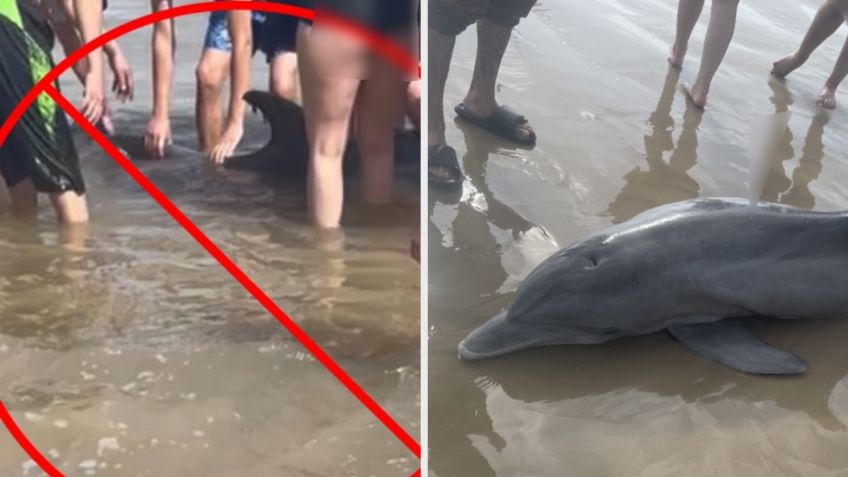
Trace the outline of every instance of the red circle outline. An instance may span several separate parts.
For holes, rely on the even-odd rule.
[[[207,2],[183,5],[156,12],[137,18],[106,32],[78,49],[60,62],[27,93],[0,126],[0,146],[2,146],[12,129],[39,94],[47,93],[74,117],[84,120],[81,115],[52,85],[59,76],[92,51],[121,36],[157,22],[191,14],[215,11],[240,10],[251,10],[288,15],[314,21],[316,17],[316,11],[286,4],[257,1],[238,1],[219,0]],[[325,365],[330,373],[336,376],[354,396],[358,398],[417,458],[421,458],[420,445],[407,433],[313,341],[242,272],[232,263],[234,270],[224,266],[245,288],[254,288],[259,295],[253,294],[297,339]],[[320,11],[321,21],[355,35],[374,51],[393,63],[406,73],[420,78],[420,67],[415,59],[392,41],[365,27],[328,12]],[[0,400],[0,420],[20,446],[41,469],[51,477],[65,477],[37,449],[28,439],[11,416],[4,403]],[[145,188],[201,245],[224,265],[229,259],[160,192],[149,182],[150,189]],[[102,147],[111,146],[108,152],[137,180],[146,179],[140,172],[127,170],[117,149],[103,137],[94,137],[98,133],[90,123],[81,125]],[[420,476],[420,468],[412,476]]]

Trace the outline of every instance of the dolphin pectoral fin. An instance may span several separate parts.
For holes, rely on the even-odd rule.
[[[788,352],[771,347],[744,328],[739,322],[726,320],[699,324],[674,325],[668,328],[669,332],[678,340],[695,353],[729,367],[746,373],[757,374],[801,374],[807,369],[807,363],[801,358]]]

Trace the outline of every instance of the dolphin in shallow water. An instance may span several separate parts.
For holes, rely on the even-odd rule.
[[[271,127],[271,139],[265,146],[256,151],[227,159],[224,163],[224,168],[276,173],[288,176],[306,176],[309,148],[307,143],[305,123],[302,106],[276,95],[261,91],[249,91],[244,98],[254,111],[260,112]],[[407,178],[417,183],[417,179],[420,175],[420,135],[413,130],[395,133],[395,177]],[[355,141],[350,141],[345,152],[343,164],[345,176],[356,176],[359,170],[359,156]]]
[[[459,345],[459,357],[469,360],[488,358],[532,347],[551,345],[601,343],[621,337],[643,335],[666,330],[693,352],[740,371],[756,374],[797,374],[805,372],[808,363],[794,354],[773,348],[750,333],[738,319],[755,315],[780,319],[848,318],[848,213],[815,212],[771,203],[750,204],[740,199],[698,199],[670,204],[646,211],[628,221],[589,236],[543,261],[519,287],[507,309],[470,333]]]
[[[261,114],[270,127],[272,138],[260,149],[228,158],[223,164],[226,169],[255,171],[267,174],[297,178],[306,177],[308,160],[308,146],[303,111],[300,105],[268,92],[254,90],[246,93],[244,99],[255,111]],[[420,176],[420,135],[415,131],[402,131],[395,134],[395,177],[417,184]],[[126,154],[133,158],[141,159],[146,157],[142,138],[135,136],[114,135],[110,138],[123,149]],[[355,142],[351,141],[346,150],[343,165],[346,176],[356,176],[359,169],[358,165],[359,159]],[[192,155],[199,153],[178,146],[169,146],[166,157]]]

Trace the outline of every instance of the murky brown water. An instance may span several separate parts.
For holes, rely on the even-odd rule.
[[[152,476],[178,475],[193,476],[386,476],[407,475],[418,467],[417,460],[174,222],[97,147],[80,140],[93,222],[80,236],[59,235],[46,205],[36,226],[27,227],[11,222],[0,201],[0,397],[32,441],[67,475]],[[419,269],[406,252],[417,223],[419,204],[411,202],[374,210],[350,204],[343,235],[320,236],[304,223],[303,185],[264,180],[250,173],[219,173],[206,167],[198,157],[187,153],[170,161],[138,162],[139,167],[276,301],[325,347],[342,366],[414,436],[419,428]],[[199,55],[205,16],[179,19],[173,126],[177,144],[193,146],[194,66]],[[149,29],[121,41],[139,82],[136,102],[115,113],[119,130],[139,133],[145,128],[149,103]],[[42,475],[5,432],[0,432],[0,476]],[[113,25],[145,12],[142,2],[114,2],[107,19]],[[257,117],[250,117],[247,145],[259,145],[268,134]],[[263,57],[256,60],[255,85],[267,84]],[[78,88],[66,81],[66,95],[78,99]]]
[[[710,5],[694,33],[689,56],[680,75],[668,69],[665,58],[673,36],[677,2],[671,0],[574,2],[543,0],[515,32],[500,75],[500,99],[526,114],[540,135],[539,145],[532,151],[517,150],[487,134],[449,120],[448,141],[459,152],[466,179],[461,200],[430,191],[429,364],[430,471],[432,476],[848,476],[848,359],[846,322],[796,323],[756,322],[757,334],[808,359],[811,370],[797,378],[754,377],[737,373],[691,354],[665,334],[629,339],[592,347],[564,347],[530,350],[490,361],[466,364],[457,360],[456,345],[471,330],[505,307],[518,283],[544,257],[588,233],[628,219],[650,207],[695,197],[748,197],[749,133],[752,118],[788,109],[794,114],[766,181],[763,199],[820,210],[847,210],[848,96],[839,95],[842,106],[832,114],[819,111],[813,102],[845,38],[845,28],[824,45],[807,64],[784,83],[769,80],[770,63],[796,47],[819,2],[743,0],[735,40],[715,80],[706,113],[689,110],[678,85],[695,77]],[[448,110],[461,99],[470,78],[476,41],[473,28],[459,39],[446,95]]]

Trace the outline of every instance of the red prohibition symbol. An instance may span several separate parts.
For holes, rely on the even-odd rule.
[[[179,209],[176,205],[136,168],[128,158],[89,122],[73,104],[52,86],[54,81],[63,73],[94,50],[126,34],[160,21],[202,12],[234,10],[252,10],[292,16],[315,21],[316,11],[286,4],[252,1],[248,2],[220,0],[178,6],[137,18],[108,31],[77,50],[60,62],[27,93],[0,127],[0,146],[4,143],[12,129],[41,92],[47,94],[129,175],[202,247],[237,281],[353,395],[399,440],[420,460],[421,456],[420,444],[401,426],[312,339],[246,274]],[[369,29],[345,19],[322,11],[319,15],[323,25],[330,25],[355,36],[372,50],[392,62],[396,67],[409,76],[420,77],[420,68],[416,59],[405,50],[392,41]],[[36,449],[13,419],[4,404],[0,401],[0,420],[25,452],[49,477],[65,477],[62,473]],[[411,476],[420,477],[420,468]]]

